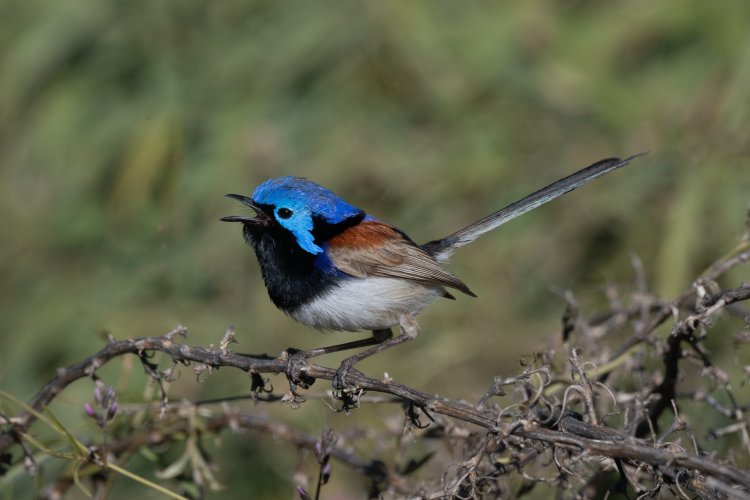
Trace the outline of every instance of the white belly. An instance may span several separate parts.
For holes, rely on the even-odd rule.
[[[346,280],[311,302],[291,312],[290,316],[297,321],[315,328],[334,330],[355,331],[385,329],[398,324],[399,315],[405,313],[415,315],[444,293],[443,287],[431,286],[394,278],[368,277]]]

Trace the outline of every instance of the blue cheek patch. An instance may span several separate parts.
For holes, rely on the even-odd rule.
[[[316,255],[324,251],[322,248],[314,243],[314,238],[312,234],[313,222],[311,214],[305,210],[295,211],[295,213],[290,219],[277,219],[281,225],[290,231],[294,235],[297,242],[301,248],[311,254]]]

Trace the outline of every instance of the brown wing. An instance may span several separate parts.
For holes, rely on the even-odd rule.
[[[401,278],[424,283],[450,287],[472,296],[476,296],[462,281],[453,275],[427,253],[391,226],[377,221],[365,221],[344,231],[338,235],[330,239],[327,254],[335,266],[342,271],[356,277],[376,276]]]

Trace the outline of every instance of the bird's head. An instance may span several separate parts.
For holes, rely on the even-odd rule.
[[[316,242],[319,238],[319,233],[327,228],[345,223],[350,220],[364,217],[363,211],[345,202],[330,190],[304,178],[288,176],[270,179],[259,185],[255,190],[251,198],[235,194],[230,194],[226,196],[238,200],[255,211],[256,216],[230,216],[220,219],[227,222],[240,222],[244,224],[246,232],[254,233],[271,232],[280,230],[290,233],[303,250],[313,255],[321,253],[323,249]]]

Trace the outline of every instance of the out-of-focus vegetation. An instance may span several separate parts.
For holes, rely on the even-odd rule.
[[[516,372],[517,358],[558,341],[563,289],[572,289],[587,306],[595,309],[608,282],[632,284],[631,252],[641,256],[650,288],[669,298],[739,239],[749,199],[750,61],[749,3],[739,1],[450,3],[374,2],[331,3],[250,1],[112,2],[29,0],[0,2],[0,211],[0,387],[26,400],[58,367],[81,359],[101,346],[104,331],[118,338],[162,334],[179,322],[189,327],[192,344],[217,344],[228,324],[236,325],[241,351],[278,353],[288,346],[306,348],[356,338],[353,334],[321,334],[294,323],[269,304],[252,252],[243,243],[238,226],[217,221],[239,209],[224,193],[248,193],[267,177],[289,174],[311,177],[382,220],[395,223],[420,243],[447,234],[543,185],[603,157],[652,151],[633,165],[526,216],[458,252],[451,267],[480,297],[436,303],[421,316],[422,337],[363,364],[363,370],[458,398],[478,397],[494,375]],[[260,498],[290,493],[298,455],[268,438],[248,435],[212,446],[226,490],[215,497],[236,499],[238,491]],[[347,419],[311,401],[299,408],[257,406],[255,412],[270,413],[316,434],[325,425],[343,428],[389,415],[387,408],[360,410]],[[206,398],[243,393],[250,383],[236,373],[218,373],[199,385],[187,369],[170,390],[173,397]],[[91,430],[81,410],[93,390],[81,382],[51,409],[75,431]],[[141,367],[123,365],[103,371],[124,402],[144,399]],[[715,355],[739,365],[732,342],[714,338],[709,344]],[[339,480],[329,491],[359,492],[356,480]],[[130,466],[148,477],[155,465],[136,456]],[[137,487],[121,480],[115,493],[124,498]]]

